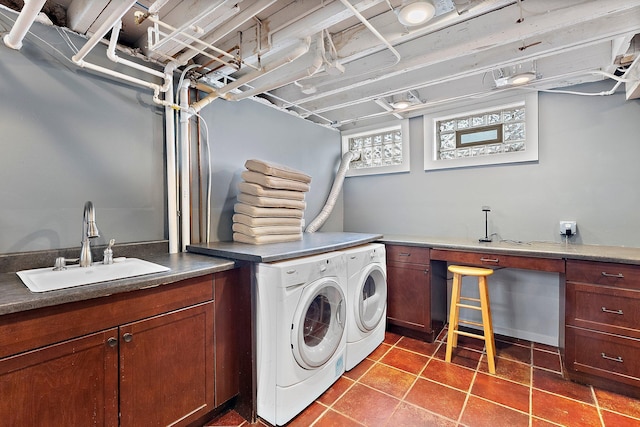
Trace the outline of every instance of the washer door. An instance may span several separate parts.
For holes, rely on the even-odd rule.
[[[380,322],[384,320],[387,297],[387,291],[386,274],[379,265],[372,265],[364,271],[354,296],[358,299],[354,303],[355,315],[356,323],[359,329],[364,332],[369,332],[376,328]]]
[[[336,281],[332,279],[321,279],[307,286],[302,295],[293,320],[291,335],[292,348],[295,359],[300,366],[306,369],[314,369],[322,366],[331,358],[340,345],[345,328],[345,297],[343,292]]]

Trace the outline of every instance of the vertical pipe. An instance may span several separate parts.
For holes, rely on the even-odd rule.
[[[182,251],[186,251],[186,247],[191,243],[190,216],[190,184],[189,145],[189,121],[191,114],[186,112],[189,106],[188,91],[191,80],[185,79],[180,88],[179,103],[181,107],[180,118],[180,198],[181,202],[180,211],[181,231]]]
[[[6,46],[15,50],[19,50],[22,46],[22,41],[46,2],[46,0],[32,0],[30,1],[25,1],[23,8],[9,34],[5,35],[3,39]]]
[[[169,105],[174,104],[173,81],[173,70],[175,67],[175,63],[169,63],[165,68],[165,72],[169,85],[169,89],[165,94],[165,101],[169,104],[165,106],[165,133],[166,155],[167,193],[167,209],[168,221],[169,243],[169,253],[179,253],[178,215],[177,200],[176,144],[175,125],[175,119],[176,111]]]

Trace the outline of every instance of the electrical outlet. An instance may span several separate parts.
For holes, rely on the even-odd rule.
[[[572,236],[576,234],[577,232],[577,226],[576,221],[560,221],[559,230],[560,231],[560,235]]]

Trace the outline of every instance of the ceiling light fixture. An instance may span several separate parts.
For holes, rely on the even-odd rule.
[[[509,80],[509,84],[514,85],[522,85],[531,82],[531,81],[536,79],[536,74],[533,72],[524,72],[522,73],[516,74],[512,76],[507,80]]]
[[[433,4],[427,1],[421,0],[415,0],[411,1],[404,1],[401,7],[397,11],[398,19],[403,26],[415,26],[423,24],[432,19],[435,14],[435,8]]]
[[[393,108],[395,110],[401,110],[406,109],[415,105],[421,104],[422,102],[413,92],[408,92],[403,94],[393,96],[391,102],[389,103]]]

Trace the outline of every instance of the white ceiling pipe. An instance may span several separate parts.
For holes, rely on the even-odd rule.
[[[84,58],[102,39],[106,34],[124,15],[136,2],[136,0],[127,0],[114,10],[114,11],[104,22],[81,49],[72,58],[73,62],[80,63]]]
[[[116,63],[121,63],[128,66],[155,76],[163,78],[167,77],[163,72],[153,69],[129,60],[122,58],[118,57],[116,53],[116,47],[119,35],[120,30],[122,25],[122,21],[118,20],[114,26],[112,30],[109,45],[107,51],[107,57],[111,60]]]
[[[23,8],[13,26],[9,34],[5,35],[3,39],[5,45],[11,49],[18,50],[22,47],[22,41],[34,22],[45,4],[46,0],[25,0]]]
[[[169,0],[159,0],[155,2],[150,6],[149,5],[148,13],[151,14],[157,14],[159,11]]]
[[[168,222],[169,244],[169,253],[175,253],[179,252],[179,245],[177,195],[176,139],[175,130],[175,119],[176,111],[172,106],[174,102],[173,90],[169,90],[165,92],[165,102],[169,105],[165,105],[165,135],[166,157],[167,195],[167,208]],[[173,88],[173,72],[177,65],[175,62],[169,62],[165,68],[165,72],[169,86]]]
[[[248,21],[253,19],[256,15],[275,3],[278,0],[259,0],[251,3],[247,8],[243,10],[237,15],[217,28],[211,33],[200,39],[204,42],[210,44],[214,44]],[[196,56],[200,52],[193,50],[188,50],[178,56],[176,60],[180,63],[185,63]]]
[[[310,39],[308,38],[290,50],[288,54],[266,65],[260,70],[254,71],[239,78],[235,81],[226,85],[212,93],[206,97],[190,105],[190,110],[196,113],[219,97],[239,87],[273,71],[295,60],[308,52],[310,45]]]

